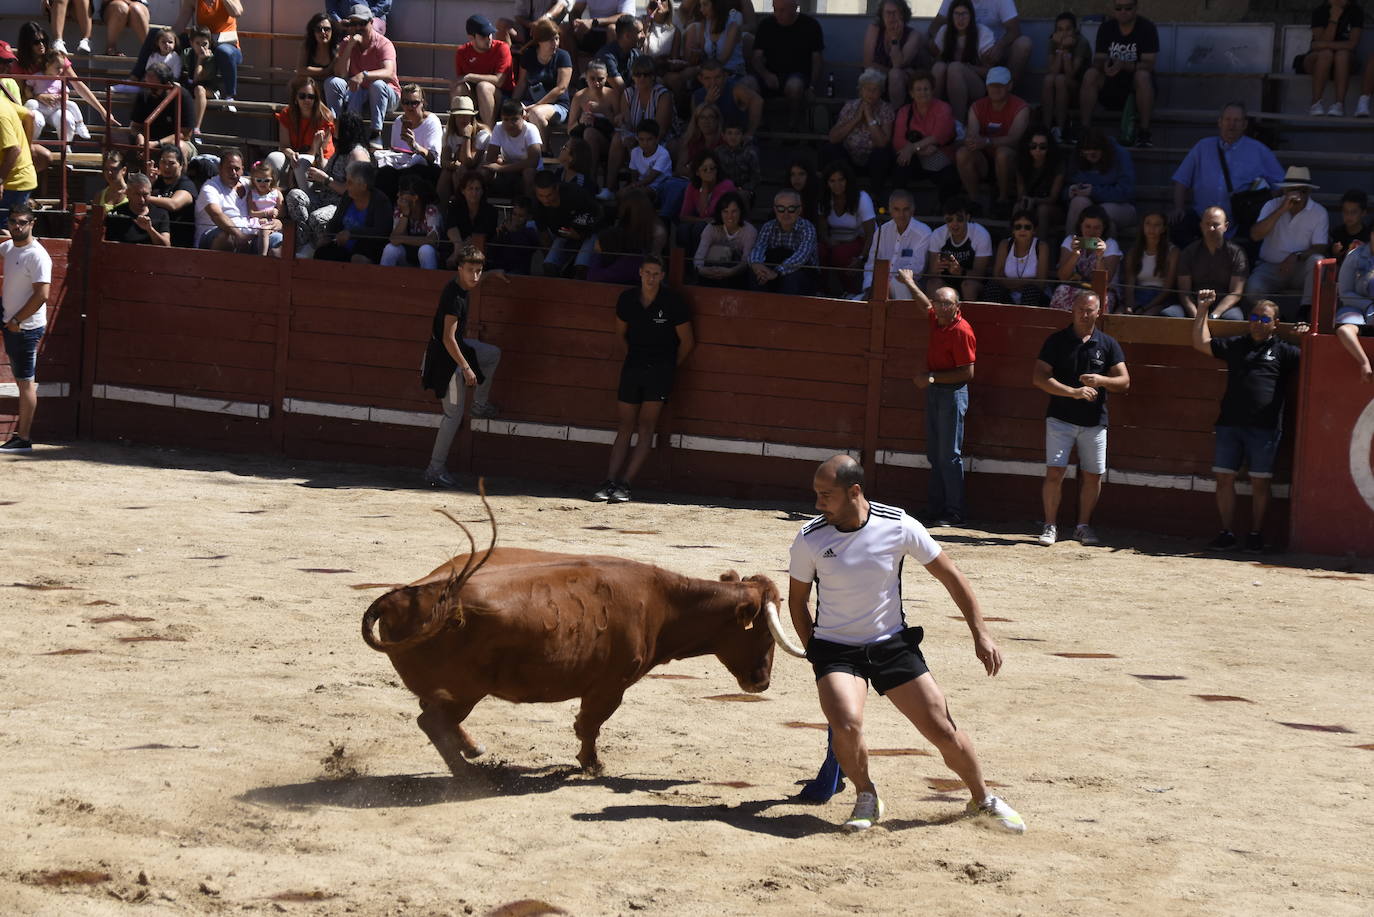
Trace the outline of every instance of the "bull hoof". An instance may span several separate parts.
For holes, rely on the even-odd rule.
[[[588,761],[579,760],[583,772],[590,776],[600,776],[605,769],[599,759],[594,758]]]
[[[479,744],[474,744],[462,749],[462,753],[466,759],[473,759],[485,754],[485,747]]]

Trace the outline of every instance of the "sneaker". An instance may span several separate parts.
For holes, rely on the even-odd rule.
[[[955,140],[961,142],[966,139],[966,133],[964,125],[962,122],[956,121],[955,126]]]
[[[631,500],[631,493],[627,483],[623,482],[618,482],[614,487],[609,497],[609,503],[623,503]]]
[[[859,792],[850,818],[843,824],[843,830],[851,833],[865,830],[870,828],[879,821],[884,813],[885,807],[883,803],[876,793]]]
[[[596,195],[597,200],[605,202],[612,202],[615,198],[615,192],[608,188],[603,187]]]
[[[1051,546],[1057,542],[1057,527],[1053,524],[1046,524],[1043,529],[1038,539],[1040,544],[1047,546]]]
[[[77,53],[88,54],[92,54],[92,47],[89,38],[82,38],[79,42],[77,48]]]
[[[7,454],[31,453],[32,449],[32,442],[20,436],[16,433],[12,433],[6,442],[0,445],[0,450]]]
[[[1253,554],[1260,554],[1265,552],[1266,546],[1262,534],[1258,532],[1251,532],[1246,536],[1245,543],[1245,552]]]
[[[1061,144],[1064,142],[1063,138],[1064,134],[1062,129],[1058,126],[1052,126],[1050,131],[1053,141],[1056,145]]]
[[[1337,101],[1332,103],[1328,108],[1326,112],[1327,116],[1334,117],[1343,117],[1345,113],[1344,107],[1342,102]]]
[[[1234,550],[1238,544],[1237,538],[1231,531],[1223,529],[1215,538],[1206,545],[1207,550],[1215,552],[1220,552]]]
[[[1026,833],[1026,824],[1020,815],[999,797],[990,795],[980,804],[970,800],[966,808],[968,815],[979,819],[983,822],[1007,832],[1017,834]]]
[[[424,483],[431,488],[437,488],[455,489],[460,487],[459,481],[446,470],[439,471],[426,471],[424,475]]]
[[[599,487],[592,496],[593,501],[605,502],[609,500],[616,487],[616,483],[610,479],[606,479]]]
[[[965,524],[965,519],[962,515],[955,513],[946,513],[940,515],[934,522],[935,526],[940,527],[961,527]]]
[[[1371,97],[1368,95],[1361,95],[1358,100],[1354,114],[1355,117],[1371,117],[1370,104]]]
[[[1099,540],[1094,530],[1089,525],[1081,524],[1076,526],[1074,531],[1073,538],[1085,546],[1095,546],[1099,544]]]
[[[1309,116],[1319,117],[1324,116],[1326,112],[1324,107],[1320,101],[1318,101],[1311,104],[1309,111]]]
[[[479,404],[474,404],[471,410],[472,416],[476,418],[489,419],[498,416],[499,411],[498,407],[489,402]]]
[[[226,96],[223,100],[227,103],[225,106],[225,111],[232,114],[236,114],[238,110],[234,104],[235,98]]]
[[[1138,129],[1135,146],[1136,148],[1141,149],[1153,148],[1153,144],[1151,132],[1147,129]]]
[[[68,50],[63,39],[59,38],[51,43],[50,50],[56,51],[63,54],[67,54]]]

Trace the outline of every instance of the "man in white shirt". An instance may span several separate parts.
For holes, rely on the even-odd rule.
[[[490,134],[487,151],[480,167],[488,179],[490,193],[501,195],[531,194],[536,172],[542,169],[542,142],[539,130],[526,120],[523,106],[516,99],[506,99],[500,106],[500,120]]]
[[[1309,168],[1293,166],[1288,168],[1284,180],[1278,187],[1281,194],[1264,205],[1256,222],[1250,229],[1251,240],[1262,241],[1257,262],[1244,288],[1249,299],[1272,298],[1278,293],[1301,289],[1301,301],[1296,317],[1302,319],[1310,309],[1312,297],[1312,279],[1316,262],[1324,257],[1329,238],[1329,218],[1325,209],[1311,199],[1311,192],[1319,187],[1311,183]],[[1282,317],[1291,322],[1295,317],[1291,312]]]
[[[927,225],[914,218],[914,198],[908,190],[898,189],[890,193],[888,207],[891,220],[878,228],[865,265],[863,291],[858,298],[867,300],[871,294],[874,267],[877,260],[889,260],[888,299],[893,300],[909,300],[913,298],[909,289],[897,280],[897,272],[904,269],[911,270],[919,275],[926,268],[926,247],[931,231]]]
[[[970,738],[952,721],[946,701],[919,649],[924,630],[906,625],[901,596],[901,575],[904,558],[911,555],[942,584],[961,611],[973,635],[975,651],[989,676],[998,673],[1003,659],[986,626],[970,584],[923,527],[899,508],[868,501],[863,492],[863,468],[849,455],[836,455],[819,466],[812,482],[820,515],[806,524],[791,545],[789,611],[816,676],[821,708],[830,726],[835,757],[856,788],[858,799],[844,830],[861,831],[879,821],[885,808],[868,773],[867,751],[863,736],[863,710],[870,679],[940,752],[947,765],[965,782],[972,795],[967,812],[1007,832],[1024,833],[1026,823],[1003,800],[988,793]],[[808,605],[814,583],[818,593],[814,619]]]
[[[45,249],[33,238],[34,214],[27,201],[13,204],[6,219],[10,238],[0,243],[0,254],[3,258],[3,341],[18,391],[19,408],[17,428],[0,447],[0,454],[27,454],[32,450],[31,429],[37,406],[36,365],[38,346],[46,327],[46,305],[51,283],[51,259]]]
[[[1011,70],[1014,82],[1018,82],[1025,71],[1032,49],[1032,42],[1029,36],[1022,35],[1019,25],[1019,14],[1014,0],[973,0],[972,4],[976,23],[987,27],[993,34],[996,43],[979,59],[986,66],[1006,66]],[[929,49],[935,60],[939,59],[941,50],[934,39],[940,28],[948,22],[951,0],[944,0],[927,33]]]

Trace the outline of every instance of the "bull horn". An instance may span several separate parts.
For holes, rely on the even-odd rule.
[[[777,605],[770,601],[765,604],[765,614],[769,629],[776,643],[791,655],[801,658],[805,658],[805,651],[796,645],[783,631]]]

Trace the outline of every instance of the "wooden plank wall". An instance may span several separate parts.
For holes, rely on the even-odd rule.
[[[282,399],[437,414],[438,402],[419,386],[418,370],[435,304],[451,273],[178,251],[173,258],[155,249],[101,244],[94,253],[87,385],[122,385],[271,405],[271,419],[244,418],[90,398],[90,435],[421,467],[433,441],[433,428],[282,411]],[[646,487],[733,497],[806,499],[813,460],[669,448],[672,434],[841,450],[924,453],[924,402],[910,378],[923,366],[929,327],[911,304],[797,298],[688,287],[697,344],[660,425],[660,445],[640,481]],[[474,303],[470,332],[503,348],[493,396],[505,421],[613,430],[620,350],[614,335],[616,286],[519,277],[486,282]],[[1188,323],[1110,316],[1105,327],[1123,343],[1134,381],[1130,395],[1112,399],[1109,461],[1113,470],[1206,476],[1211,463],[1211,426],[1224,382],[1223,366],[1187,348]],[[967,428],[966,455],[1039,465],[1043,460],[1044,395],[1030,386],[1031,366],[1045,337],[1069,321],[1062,312],[973,303],[965,310],[979,337],[979,360]],[[463,430],[451,467],[488,474],[596,484],[609,449],[600,443],[477,433]],[[1109,485],[1101,506],[1103,523],[1166,531],[1202,531],[1211,527],[1212,497],[1195,491]],[[1035,519],[1039,512],[1039,474],[971,474],[970,510],[977,518]],[[924,507],[925,471],[874,465],[873,494],[919,511]],[[1070,483],[1063,513],[1074,508]]]
[[[75,395],[79,387],[82,355],[82,316],[86,286],[84,262],[87,250],[83,239],[74,240],[56,239],[38,239],[52,258],[52,285],[47,308],[48,326],[39,348],[37,379],[40,385],[51,383],[69,383],[72,396],[64,398],[42,397],[35,420],[34,435],[41,440],[74,438],[77,432],[78,404]],[[6,436],[14,429],[17,418],[17,398],[0,396],[0,434]],[[0,347],[0,382],[13,382],[8,358]]]

